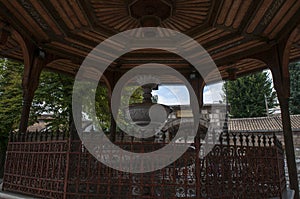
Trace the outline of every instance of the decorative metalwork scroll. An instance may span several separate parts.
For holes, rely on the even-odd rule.
[[[281,197],[282,191],[286,188],[284,171],[283,148],[275,136],[240,134],[222,134],[220,138],[220,144],[216,145],[210,153],[204,158],[199,158],[200,142],[196,140],[182,157],[170,165],[163,169],[148,173],[138,174],[126,173],[112,169],[99,162],[90,154],[79,140],[71,140],[62,133],[45,133],[12,134],[9,141],[5,168],[3,190],[21,193],[43,198],[111,198],[116,199],[134,198],[138,199],[147,198],[253,198],[262,198]],[[124,149],[136,152],[149,152],[163,147],[165,143],[158,143],[125,141],[121,139],[117,144]],[[167,159],[169,154],[165,154]]]

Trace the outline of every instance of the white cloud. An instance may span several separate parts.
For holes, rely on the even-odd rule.
[[[223,101],[222,95],[223,97],[224,93],[222,89],[223,85],[223,82],[218,82],[220,83],[217,83],[205,86],[203,95],[203,99],[205,104],[214,103],[219,103],[219,101]]]
[[[189,94],[188,89],[183,85],[161,85],[160,87],[159,85],[159,90],[155,91],[152,92],[153,95],[158,95],[158,103],[168,105],[186,105],[190,103]],[[222,96],[224,95],[223,92],[222,88],[223,86],[223,82],[219,82],[221,83],[212,84],[205,87],[203,95],[204,99],[204,103],[217,103],[221,100],[223,100]]]
[[[158,103],[168,105],[180,105],[189,104],[189,95],[188,91],[186,87],[182,85],[161,85],[160,87],[159,85],[159,90],[155,91],[152,92],[153,95],[158,95]]]

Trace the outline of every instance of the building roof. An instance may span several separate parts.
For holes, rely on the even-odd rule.
[[[276,115],[274,116],[266,117],[246,118],[230,118],[229,121],[229,131],[234,132],[258,132],[256,133],[263,132],[282,132],[282,122],[281,117],[280,115]],[[291,115],[291,120],[292,130],[295,131],[300,131],[300,115]]]

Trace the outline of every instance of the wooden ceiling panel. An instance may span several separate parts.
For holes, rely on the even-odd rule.
[[[298,0],[292,0],[290,1],[286,1],[280,9],[279,11],[268,25],[264,31],[263,33],[265,36],[269,35],[276,26],[280,21],[283,17],[284,16],[290,11],[291,7],[291,5],[292,5]]]
[[[80,65],[74,63],[69,60],[63,59],[58,59],[60,60],[56,60],[48,64],[46,67],[48,69],[64,72],[65,72],[72,75],[76,74],[76,72]]]
[[[54,20],[47,12],[42,5],[35,0],[32,0],[30,1],[33,6],[36,10],[43,18],[48,25],[49,23],[49,26],[55,34],[60,35],[64,34],[63,33],[61,30],[54,21]]]
[[[255,15],[247,29],[247,33],[252,33],[263,18],[270,6],[271,4],[272,6],[273,1],[269,0],[263,0],[263,2],[258,10]]]
[[[266,43],[258,40],[254,40],[252,41],[242,42],[238,41],[235,43],[230,44],[232,45],[230,48],[230,45],[224,47],[223,46],[224,50],[217,49],[217,50],[210,52],[209,52],[213,59],[215,60],[223,58],[228,56],[232,54],[236,54],[245,50],[245,49],[249,49],[254,48],[258,46],[262,46]]]
[[[292,4],[289,9],[285,16],[280,19],[278,19],[279,23],[275,26],[272,32],[270,33],[269,38],[272,39],[276,37],[282,30],[286,24],[286,23],[291,21],[293,16],[294,16],[296,12],[299,12],[300,5],[300,1],[298,0],[296,0],[295,4]],[[299,22],[299,18],[295,18],[292,20],[297,20],[295,21]],[[280,14],[279,12],[278,16]]]
[[[188,35],[205,47],[216,63],[222,65],[227,62],[236,62],[245,53],[250,55],[271,47],[278,42],[283,33],[287,33],[300,22],[296,17],[300,15],[300,0],[294,0],[221,0],[168,0],[172,8],[170,14],[165,16],[160,25],[162,27],[177,30]],[[56,56],[71,60],[75,63],[80,63],[89,52],[101,42],[114,34],[134,28],[140,27],[139,18],[133,16],[129,8],[130,0],[83,0],[45,0],[41,1],[31,0],[0,0],[0,27],[5,25],[12,29],[17,31],[26,39],[33,42],[36,47],[40,47]],[[120,69],[131,68],[144,63],[155,61],[172,66],[177,69],[188,70],[193,69],[184,59],[152,51],[148,52],[146,51],[125,56],[113,63],[113,70],[118,70],[118,66],[123,65]],[[21,49],[15,39],[10,37],[5,45],[0,46],[0,55],[21,60],[22,56]],[[250,60],[236,64],[240,74],[264,68],[259,64]],[[294,60],[300,58],[299,46],[300,36],[296,36],[289,58]],[[71,72],[68,63],[58,63],[57,69]],[[112,48],[117,51],[123,48],[125,44],[110,44]],[[164,30],[158,33],[162,36],[170,36],[172,31]],[[142,36],[144,32],[140,30],[131,33],[136,36]],[[189,43],[181,45],[186,49],[192,48]],[[201,56],[200,52],[190,56]],[[224,69],[221,74],[226,75]],[[146,0],[148,4],[152,0]],[[72,65],[71,68],[79,66]],[[164,0],[155,0],[159,2]],[[55,68],[52,64],[50,67]],[[153,54],[152,58],[149,54]]]
[[[299,61],[300,59],[300,44],[298,44],[297,47],[293,46],[292,47],[290,51],[290,59],[294,61]]]
[[[17,43],[13,38],[9,37],[7,43],[6,41],[6,45],[1,45],[0,48],[0,53],[2,57],[7,57],[13,59],[20,60],[18,61],[23,60],[23,56],[22,51],[20,47]]]
[[[81,24],[78,18],[77,19],[77,15],[73,9],[69,6],[68,1],[52,0],[50,0],[50,1],[53,6],[57,11],[60,15],[60,16],[63,21],[67,26],[70,30],[74,30],[74,29],[82,27],[81,26]]]
[[[220,24],[224,24],[224,23],[226,19],[226,17],[228,13],[231,8],[231,6],[233,2],[233,0],[225,0],[222,5],[222,8],[217,20],[217,23]]]
[[[36,16],[36,11],[31,7],[32,5],[28,2],[23,2],[23,5],[20,5],[18,1],[3,0],[1,3],[4,3],[9,11],[23,26],[30,35],[34,35],[34,37],[40,41],[43,41],[48,40],[48,36],[45,32],[48,28],[48,26],[43,20],[38,17],[34,17],[32,16]],[[29,12],[28,12],[24,9],[26,8]],[[8,19],[12,21],[12,18]]]
[[[243,2],[240,6],[236,16],[234,19],[234,21],[232,27],[235,29],[237,29],[240,25],[246,14],[247,13],[250,6],[252,2],[252,0],[246,0],[248,1],[243,1]]]
[[[98,20],[98,23],[102,24],[116,30],[121,31],[139,27],[138,26],[138,22],[133,18],[129,16],[125,1],[119,0],[112,0],[108,1],[104,0],[100,0],[96,1],[91,1],[91,4],[94,10],[94,12]]]
[[[225,21],[225,26],[228,26],[226,27],[232,26],[232,24],[235,18],[242,3],[242,0],[235,0],[232,4],[232,5],[228,13],[227,17]]]

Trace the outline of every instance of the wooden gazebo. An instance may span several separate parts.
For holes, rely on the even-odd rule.
[[[83,60],[92,49],[107,38],[123,31],[145,26],[156,26],[176,30],[190,36],[205,48],[216,64],[223,79],[234,79],[240,76],[269,68],[274,78],[274,83],[281,109],[286,155],[291,189],[295,190],[295,198],[299,198],[299,193],[293,141],[289,112],[289,78],[288,63],[300,60],[300,0],[294,0],[219,0],[112,0],[108,1],[84,0],[45,0],[41,1],[33,0],[0,0],[0,52],[1,56],[13,59],[24,63],[23,90],[23,109],[19,131],[26,132],[30,108],[39,80],[40,73],[44,68],[72,75],[76,74]],[[151,62],[162,63],[175,69],[187,77],[195,70],[185,59],[168,52],[148,49],[128,53],[114,61],[107,70],[105,74],[105,82],[109,88],[113,89],[116,82],[126,71],[138,65]],[[203,78],[199,77],[190,81],[202,107],[202,90],[208,82],[204,82]],[[73,184],[67,180],[55,187],[62,187],[63,198],[75,196],[65,194],[74,192],[68,188]],[[34,188],[26,192],[26,188],[21,188],[17,191],[29,194],[35,194]],[[37,195],[44,197],[42,185],[35,185],[38,189]],[[121,198],[119,196],[114,196],[112,192],[101,197]],[[209,76],[210,82],[215,82],[214,72]],[[7,183],[7,191],[13,189]],[[7,177],[3,182],[8,181],[13,178]],[[110,134],[115,135],[113,127]],[[61,196],[58,190],[56,197]],[[185,195],[176,197],[189,197]],[[200,171],[195,173],[200,176]],[[78,190],[79,185],[73,190]],[[49,185],[52,189],[55,185]],[[114,189],[108,186],[108,190]],[[268,141],[264,141],[266,146]],[[197,191],[196,196],[200,196]],[[89,197],[86,192],[85,197]],[[55,198],[55,194],[50,197]],[[112,176],[111,181],[115,180]]]

